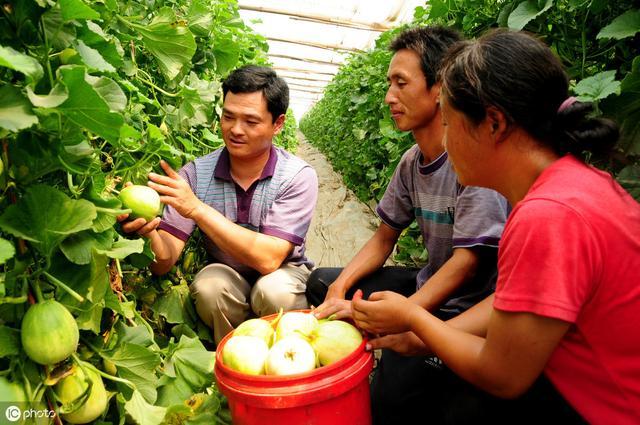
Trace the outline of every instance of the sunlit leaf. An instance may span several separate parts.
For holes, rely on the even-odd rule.
[[[33,242],[38,249],[46,256],[50,256],[52,252],[65,238],[71,234],[90,228],[93,221],[96,216],[96,211],[93,204],[85,200],[73,200],[63,193],[52,187],[44,185],[37,185],[29,188],[24,197],[19,200],[17,204],[9,206],[0,218],[0,228],[6,232]]]
[[[85,79],[104,100],[109,106],[111,112],[122,112],[125,110],[127,103],[127,97],[117,83],[111,79],[106,77],[97,77],[86,74]]]
[[[118,345],[118,348],[111,352],[103,353],[104,357],[112,361],[117,367],[119,376],[130,381],[135,384],[143,399],[150,403],[154,403],[157,396],[157,378],[155,374],[155,369],[159,365],[161,360],[159,354],[145,347],[127,342]]]
[[[34,84],[40,80],[44,73],[41,65],[36,59],[32,57],[19,52],[10,47],[6,47],[0,46],[0,65],[17,71],[25,75]]]
[[[582,101],[591,102],[605,98],[613,94],[620,94],[620,81],[616,81],[615,78],[616,71],[605,71],[579,81],[574,90],[578,96],[578,100]]]
[[[0,264],[4,264],[8,260],[14,257],[15,253],[15,248],[13,244],[9,241],[0,237]]]
[[[640,31],[640,9],[631,9],[616,18],[599,32],[596,38],[600,39],[605,38],[611,38],[619,40],[633,36]]]
[[[189,30],[185,23],[177,21],[175,14],[170,8],[162,8],[158,14],[148,25],[128,24],[142,35],[143,42],[148,51],[157,59],[162,72],[168,80],[173,80],[180,74],[191,66],[191,59],[196,50],[196,44],[193,35]]]
[[[119,138],[119,132],[120,128],[124,123],[123,117],[119,114],[111,112],[109,105],[85,79],[85,67],[75,66],[63,66],[58,69],[61,79],[67,88],[69,93],[69,98],[62,104],[57,109],[61,111],[71,120],[81,126],[101,136],[105,139],[114,142]]]
[[[553,4],[553,0],[546,0],[545,5],[541,8],[536,0],[526,0],[519,4],[513,12],[509,15],[508,22],[508,27],[512,29],[520,30],[524,28],[529,22],[550,9]]]
[[[166,406],[183,401],[192,394],[200,391],[212,383],[213,375],[213,370],[215,359],[215,353],[207,351],[199,340],[200,339],[182,336],[177,346],[168,354],[165,366],[165,371],[166,377],[161,380],[165,384],[159,388],[159,403]]]
[[[106,72],[115,72],[116,70],[112,65],[103,58],[99,51],[93,48],[88,46],[81,40],[77,40],[73,45],[82,59],[82,62],[87,65],[91,69]]]
[[[60,0],[59,2],[62,15],[63,19],[67,21],[79,19],[99,19],[100,17],[99,13],[94,10],[90,7],[85,4],[82,0]]]
[[[53,108],[58,106],[68,99],[68,93],[66,87],[61,84],[56,84],[51,90],[49,94],[45,95],[41,95],[35,94],[31,88],[27,86],[27,95],[32,104],[37,107],[48,108]]]
[[[184,285],[175,285],[168,289],[162,296],[157,299],[152,308],[155,313],[164,317],[170,323],[185,323],[186,308],[185,304],[191,303],[189,289]]]
[[[166,408],[152,405],[146,401],[140,392],[134,391],[131,399],[125,403],[125,409],[126,411],[138,425],[160,425],[163,421],[166,412]]]
[[[38,117],[32,113],[31,105],[27,98],[24,97],[18,88],[10,85],[6,85],[0,88],[0,127],[14,132],[31,127],[33,125],[38,123]]]

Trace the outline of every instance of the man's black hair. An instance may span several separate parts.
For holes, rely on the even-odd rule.
[[[406,30],[401,33],[391,42],[390,49],[394,52],[404,49],[408,49],[417,53],[420,58],[421,63],[421,67],[427,82],[427,86],[430,87],[438,81],[443,58],[445,54],[451,46],[462,40],[462,36],[455,29],[439,26],[429,26],[425,27],[417,27]]]
[[[289,88],[285,81],[277,75],[273,69],[266,67],[252,65],[248,65],[237,69],[230,73],[224,81],[222,86],[224,97],[229,91],[235,94],[242,93],[250,93],[261,91],[266,99],[268,111],[272,114],[272,123],[281,115],[286,113],[289,102]]]

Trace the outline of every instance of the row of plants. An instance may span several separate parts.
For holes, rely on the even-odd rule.
[[[199,233],[192,237],[179,264],[168,275],[157,279],[146,270],[153,255],[144,239],[121,233],[116,217],[125,211],[117,195],[125,181],[144,184],[150,171],[161,172],[158,163],[162,158],[175,168],[222,145],[218,124],[221,111],[221,81],[232,69],[245,63],[267,64],[267,42],[243,23],[235,0],[5,0],[0,6],[0,283],[0,400],[19,403],[20,408],[55,410],[66,422],[111,424],[131,422],[147,425],[163,423],[230,423],[229,411],[213,382],[213,356],[210,331],[198,319],[189,296],[187,283],[206,260]],[[276,143],[288,149],[296,148],[295,122],[289,122]]]
[[[461,31],[466,38],[474,38],[491,28],[502,27],[535,33],[551,46],[564,63],[571,79],[571,91],[582,101],[594,102],[598,114],[614,118],[622,127],[622,137],[613,156],[606,161],[593,161],[595,165],[613,173],[619,181],[636,199],[640,199],[640,54],[640,9],[633,0],[608,1],[598,0],[430,0],[425,6],[416,8],[411,26],[437,24],[451,26]],[[412,135],[395,131],[387,106],[383,102],[387,86],[386,73],[391,56],[387,45],[404,27],[384,32],[377,40],[374,48],[369,51],[352,55],[325,90],[323,98],[300,120],[300,128],[309,141],[324,153],[349,187],[365,202],[380,199],[402,154],[413,144]],[[399,241],[396,262],[420,264],[427,258],[414,223]]]

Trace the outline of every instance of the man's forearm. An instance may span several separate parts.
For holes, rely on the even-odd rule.
[[[256,270],[264,275],[277,270],[288,254],[291,246],[290,242],[284,240],[247,229],[232,222],[216,210],[202,203],[202,206],[192,218],[203,232],[216,244],[219,249],[232,256],[238,261]]]
[[[385,235],[385,230],[378,230],[374,236],[368,241],[342,271],[336,280],[331,286],[336,285],[335,290],[339,290],[343,295],[362,278],[372,273],[382,267],[392,251],[397,238],[392,235]]]
[[[150,247],[156,257],[149,267],[153,274],[158,275],[162,275],[168,272],[175,263],[181,252],[176,253],[174,249],[167,239],[166,240],[158,230],[154,230],[147,236],[150,240]]]
[[[442,266],[432,277],[427,280],[417,292],[410,297],[411,301],[430,311],[435,310],[448,299],[451,297],[454,292],[474,277],[478,264],[478,256],[471,250],[463,248],[458,248],[454,252],[451,258],[446,262]]]

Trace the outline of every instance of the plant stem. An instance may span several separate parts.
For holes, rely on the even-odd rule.
[[[85,364],[85,366],[90,368],[94,371],[100,375],[105,378],[113,381],[122,383],[135,390],[137,390],[136,386],[130,381],[123,378],[116,377],[105,372],[100,370],[93,365],[89,363]],[[99,355],[104,359],[111,360],[110,358],[104,355],[102,350],[99,349],[89,342],[83,338],[83,343],[89,347],[93,351]]]
[[[171,93],[166,91],[155,84],[149,80],[146,79],[140,76],[136,76],[137,79],[142,82],[146,84],[150,87],[169,97],[178,97],[180,93]],[[155,98],[155,93],[154,96]]]
[[[123,275],[120,262],[118,258],[115,259],[116,267],[118,272],[118,276],[121,278],[123,278]]]
[[[31,282],[31,285],[33,289],[36,299],[37,302],[41,302],[45,300],[44,299],[40,285],[40,281],[36,279]]]
[[[95,209],[98,212],[105,213],[103,214],[115,215],[128,214],[132,212],[132,210],[130,209],[117,209],[100,207],[96,206]]]
[[[43,275],[47,277],[50,281],[58,287],[66,292],[79,302],[84,302],[85,298],[81,295],[65,284],[61,281],[45,271],[43,271]]]

